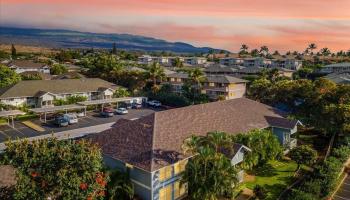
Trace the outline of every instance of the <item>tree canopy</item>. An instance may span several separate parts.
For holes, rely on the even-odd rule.
[[[6,66],[1,64],[0,65],[0,88],[2,88],[16,83],[20,81],[21,80],[21,76],[17,74],[17,73]]]

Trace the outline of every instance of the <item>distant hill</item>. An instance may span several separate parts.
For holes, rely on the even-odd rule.
[[[201,52],[206,53],[211,50],[215,50],[219,51],[219,49],[215,49],[208,47],[195,47],[189,44],[181,42],[169,42],[164,40],[135,35],[125,34],[104,34],[64,30],[42,29],[18,28],[8,27],[0,27],[0,44],[9,44],[11,43],[23,45],[35,45],[54,48],[112,48],[112,43],[116,43],[118,48],[132,50],[157,51],[170,51],[180,53],[199,53]]]

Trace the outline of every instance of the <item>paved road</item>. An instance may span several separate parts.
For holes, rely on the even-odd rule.
[[[350,176],[347,176],[347,177],[344,181],[342,185],[334,196],[333,199],[336,200],[350,200]]]
[[[150,114],[155,112],[157,110],[146,109],[142,109],[136,110],[134,109],[130,109],[128,115],[117,115],[108,118],[100,117],[99,113],[92,112],[88,113],[86,117],[82,118],[79,118],[79,123],[72,125],[67,126],[69,127],[58,127],[50,123],[42,123],[39,119],[31,120],[34,123],[43,127],[46,130],[43,132],[38,132],[24,125],[20,122],[15,122],[15,128],[10,127],[6,125],[4,126],[0,126],[0,144],[8,139],[15,139],[35,137],[45,135],[72,130],[88,127],[104,124],[115,122],[119,119],[123,118],[130,119],[136,119]]]

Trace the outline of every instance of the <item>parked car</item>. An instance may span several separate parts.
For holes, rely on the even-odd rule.
[[[104,108],[103,109],[103,110],[100,114],[101,116],[106,117],[110,117],[114,116],[114,110],[112,108],[108,107]]]
[[[68,120],[69,124],[73,124],[78,123],[78,119],[76,115],[77,114],[71,113],[67,113],[69,114],[64,114],[63,117],[64,117]]]
[[[128,110],[125,108],[118,108],[116,111],[117,114],[122,115],[128,114]]]
[[[120,109],[121,108],[131,109],[132,108],[132,104],[131,103],[123,102],[122,102],[118,105],[120,105]]]
[[[138,109],[142,108],[142,104],[140,103],[133,103],[132,106],[133,109]]]
[[[76,115],[78,117],[84,117],[85,116],[85,112],[77,112]]]
[[[156,100],[152,100],[147,102],[149,106],[156,107],[160,107],[161,105],[162,104],[158,101]]]
[[[63,116],[59,116],[55,118],[54,123],[55,124],[60,127],[64,127],[69,125],[69,123],[68,119]]]

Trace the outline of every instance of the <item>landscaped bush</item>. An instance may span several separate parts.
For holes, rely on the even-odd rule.
[[[268,197],[268,192],[264,187],[260,185],[256,185],[254,188],[253,193],[254,191],[254,195],[256,199],[261,200],[266,199],[267,195]]]
[[[332,155],[337,158],[343,163],[347,161],[349,157],[350,153],[350,148],[347,146],[341,146],[341,147],[333,149]]]
[[[288,200],[319,200],[319,198],[315,196],[311,193],[306,192],[301,190],[295,189],[294,188],[288,197]]]
[[[321,180],[319,179],[313,179],[306,181],[302,184],[301,189],[305,192],[309,193],[316,194],[316,195],[320,193],[321,189]]]
[[[87,97],[86,96],[72,95],[74,96],[70,96],[65,99],[67,100],[61,99],[55,99],[54,101],[54,105],[56,106],[65,105],[74,104],[78,102],[82,102],[87,100]]]
[[[10,165],[14,166],[17,172],[17,183],[14,190],[13,199],[97,199],[103,199],[105,195],[107,183],[109,179],[103,171],[102,156],[100,151],[97,147],[83,140],[78,142],[68,140],[62,141],[51,138],[52,139],[35,140],[30,143],[26,140],[15,142],[10,142],[6,143],[7,147],[0,160],[4,164]]]

